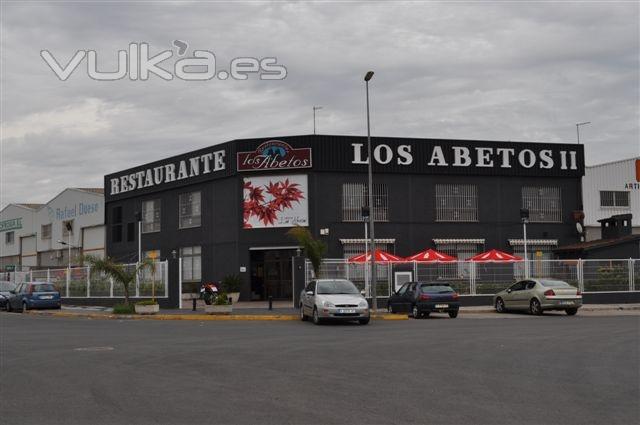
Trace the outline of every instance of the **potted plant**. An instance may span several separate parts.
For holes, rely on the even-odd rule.
[[[135,312],[138,314],[155,314],[159,312],[159,304],[155,300],[151,299],[152,300],[144,300],[140,301],[135,304]]]
[[[237,274],[230,274],[232,275],[227,275],[223,277],[222,282],[222,288],[228,295],[232,300],[233,305],[238,302],[240,294],[240,289],[242,282],[242,278]]]
[[[232,305],[228,299],[228,295],[224,292],[220,292],[212,305],[205,305],[205,313],[210,314],[217,314],[226,315],[231,314],[232,310]]]

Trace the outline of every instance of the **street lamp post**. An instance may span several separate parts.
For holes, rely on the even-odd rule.
[[[523,234],[524,260],[525,260],[524,265],[524,269],[525,279],[529,279],[529,269],[528,265],[527,246],[527,237],[526,226],[529,220],[529,210],[526,208],[522,208],[520,211],[521,220],[523,224]]]
[[[577,143],[580,144],[580,134],[579,130],[580,126],[588,125],[592,123],[590,122],[580,122],[582,123],[577,123],[576,125],[577,139]]]
[[[377,314],[377,293],[376,289],[377,284],[375,250],[375,244],[374,227],[375,217],[373,199],[373,189],[372,166],[373,159],[372,154],[370,130],[370,118],[369,95],[369,82],[374,75],[374,71],[368,71],[364,78],[366,90],[367,133],[368,165],[368,196],[370,211],[370,218],[369,223],[370,227],[370,231],[371,267],[371,292],[373,313]]]

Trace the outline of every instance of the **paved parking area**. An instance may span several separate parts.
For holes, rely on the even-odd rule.
[[[372,322],[369,326],[349,325],[316,326],[300,322],[204,322],[71,319],[0,313],[0,395],[4,424],[199,424],[424,424],[631,424],[640,422],[640,316],[569,316],[551,314],[540,317],[512,315],[472,320],[462,318]],[[28,400],[37,401],[37,408],[23,408]]]

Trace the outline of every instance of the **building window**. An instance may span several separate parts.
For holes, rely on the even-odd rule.
[[[442,184],[436,184],[436,191],[435,195],[436,207],[436,221],[443,222],[478,222],[478,191],[476,185]]]
[[[122,212],[122,206],[118,206],[113,208],[112,213],[112,239],[114,243],[118,242],[122,242],[123,238]]]
[[[359,183],[344,183],[342,186],[342,221],[348,222],[359,221],[363,221],[362,214],[362,207],[369,205],[368,185]],[[373,213],[376,222],[385,222],[389,221],[388,194],[388,190],[386,184],[373,184],[373,200],[374,204]]]
[[[527,208],[529,211],[529,222],[554,222],[558,223],[562,222],[562,214],[561,191],[560,187],[522,187],[522,208]]]
[[[41,225],[41,240],[46,240],[51,239],[52,231],[52,224],[50,223],[45,225]]]
[[[468,279],[470,276],[470,263],[466,261],[475,255],[484,251],[485,239],[434,239],[436,250],[446,254],[457,258],[458,262],[451,264],[442,263],[438,265],[438,278],[459,279]]]
[[[8,245],[13,245],[15,240],[15,235],[13,231],[9,231],[11,232],[6,232],[5,237],[5,244]]]
[[[554,258],[553,253],[553,249],[557,247],[558,243],[557,239],[529,239],[527,242],[527,255],[526,257],[529,262],[529,273],[531,278],[551,276],[553,272],[551,262],[541,260],[551,260]],[[509,239],[509,243],[513,248],[513,254],[525,259],[524,250],[524,239]],[[514,265],[514,271],[516,279],[520,279],[525,277],[524,262],[516,262]]]
[[[201,225],[201,192],[193,192],[181,194],[179,197],[179,229],[198,227]]]
[[[161,206],[160,199],[154,199],[156,200],[142,201],[142,233],[146,233],[157,232],[161,230]]]
[[[630,191],[600,191],[600,207],[619,207],[630,208]]]
[[[182,260],[182,277],[183,281],[192,282],[201,280],[201,246],[195,246],[193,247],[185,247],[180,249],[180,256]]]
[[[69,234],[73,234],[73,230],[74,220],[64,220],[66,221],[62,221],[62,237],[64,238],[68,238]]]

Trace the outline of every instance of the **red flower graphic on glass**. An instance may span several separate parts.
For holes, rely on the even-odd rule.
[[[293,202],[300,202],[300,199],[304,199],[303,193],[300,189],[298,183],[289,182],[289,178],[282,181],[270,182],[262,186],[255,187],[249,180],[245,181],[244,186],[244,194],[243,217],[244,228],[252,228],[249,220],[254,217],[266,226],[273,226],[277,221],[279,214],[292,207]]]

